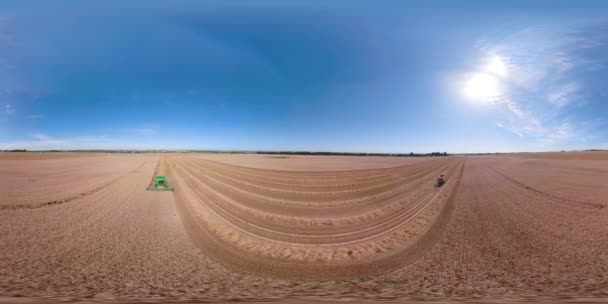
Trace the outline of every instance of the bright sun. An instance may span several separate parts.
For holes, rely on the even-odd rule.
[[[487,72],[501,77],[505,77],[508,76],[508,68],[504,58],[500,56],[494,56],[489,59],[485,68]]]
[[[475,102],[481,104],[492,104],[499,99],[503,88],[499,85],[504,82],[509,75],[509,71],[508,58],[499,55],[495,55],[484,59],[484,65],[477,72],[470,74],[470,75],[464,84],[464,93],[466,97]]]
[[[464,91],[467,97],[471,99],[480,103],[487,104],[491,103],[498,97],[499,93],[498,82],[496,78],[492,75],[485,73],[475,73],[465,84]]]

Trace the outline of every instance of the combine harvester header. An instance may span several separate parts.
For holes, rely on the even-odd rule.
[[[155,176],[153,185],[150,185],[147,189],[147,190],[156,191],[174,191],[174,189],[169,187],[165,176],[160,175],[156,175],[158,176]]]

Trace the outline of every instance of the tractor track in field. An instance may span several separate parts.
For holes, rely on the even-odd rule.
[[[377,181],[384,178],[392,177],[417,168],[424,168],[428,166],[428,162],[415,163],[400,167],[399,170],[392,170],[389,172],[377,172],[373,174],[365,175],[357,174],[350,172],[346,175],[341,175],[331,176],[325,175],[321,176],[309,175],[304,175],[303,172],[293,172],[292,175],[262,174],[250,173],[243,173],[228,165],[224,166],[212,166],[206,162],[199,163],[208,169],[230,173],[234,176],[236,174],[240,178],[244,178],[259,182],[293,187],[298,186],[308,188],[315,187],[335,187],[354,186],[359,187],[362,185]],[[196,162],[195,159],[190,161]]]
[[[206,171],[207,174],[215,176],[217,180],[221,179],[230,181],[241,186],[241,188],[245,187],[250,189],[252,188],[267,191],[272,193],[281,194],[301,195],[318,196],[330,194],[332,195],[347,194],[353,194],[355,195],[360,192],[364,192],[370,190],[389,188],[401,182],[403,178],[396,178],[390,177],[390,182],[371,186],[362,187],[358,187],[354,189],[345,189],[326,191],[307,191],[291,190],[279,189],[271,187],[265,186],[256,185],[248,182],[244,182],[236,179],[227,177],[212,171]]]
[[[319,186],[328,186],[327,182],[338,182],[338,185],[344,185],[345,180],[366,181],[371,181],[376,180],[380,177],[393,175],[420,166],[425,166],[429,164],[429,161],[423,161],[392,168],[380,170],[374,169],[355,171],[340,171],[333,174],[328,174],[329,172],[322,172],[318,173],[297,171],[298,172],[257,169],[243,167],[227,164],[221,164],[206,160],[195,159],[190,158],[189,161],[203,165],[206,169],[218,170],[235,173],[240,177],[245,177],[257,181],[269,182],[270,180],[281,185],[302,186],[308,187],[312,184],[323,182]],[[264,171],[264,173],[257,172]]]
[[[371,226],[365,226],[360,229],[341,233],[325,233],[317,235],[284,232],[266,228],[252,223],[249,221],[241,218],[224,209],[218,204],[213,202],[213,199],[207,198],[207,204],[211,203],[215,206],[214,210],[219,210],[224,216],[217,215],[226,220],[226,216],[235,220],[247,226],[270,234],[277,235],[285,239],[289,237],[298,238],[322,239],[323,238],[334,238],[342,236],[355,236],[364,232],[376,230],[385,226],[391,226],[391,229],[401,225],[394,224],[399,220],[403,220],[403,218],[409,214],[415,213],[412,217],[416,215],[430,203],[438,195],[446,188],[437,188],[428,193],[427,195],[408,209],[403,210],[387,218],[383,218],[381,222]],[[198,189],[197,185],[189,183],[192,189]],[[351,241],[346,242],[337,242],[329,244],[340,244],[351,243]],[[187,173],[192,179],[196,180],[196,177],[190,173]],[[450,176],[453,172],[454,168],[453,166],[447,176]],[[202,192],[195,190],[198,193],[206,197],[206,195]],[[205,186],[201,182],[195,181],[200,186]],[[405,218],[403,223],[407,223],[410,218]],[[315,242],[311,240],[304,243],[308,243]],[[327,244],[319,244],[319,246],[323,246]],[[211,188],[207,190],[213,191]],[[352,238],[356,240],[359,238]]]
[[[407,167],[418,164],[422,164],[426,162],[431,162],[434,160],[430,159],[422,160],[417,162],[394,166],[386,168],[361,169],[355,170],[318,171],[310,170],[302,171],[278,170],[274,169],[254,168],[235,164],[231,164],[203,158],[195,158],[200,161],[208,162],[223,166],[235,167],[249,172],[253,171],[256,172],[273,173],[279,175],[290,176],[295,179],[299,178],[296,176],[306,176],[333,177],[338,177],[342,178],[344,174],[359,174],[364,175],[370,172],[381,172],[385,171],[388,172],[401,169]]]
[[[548,199],[556,202],[564,204],[581,208],[598,209],[603,209],[605,206],[601,204],[593,203],[578,201],[557,196],[542,191],[535,188],[522,183],[492,166],[490,166],[491,170],[502,177],[518,187],[527,191],[534,193],[534,194]]]
[[[348,204],[349,206],[318,205],[305,201],[295,206],[289,206],[277,205],[272,207],[273,214],[277,213],[287,215],[295,215],[292,213],[300,214],[305,211],[318,210],[324,213],[336,211],[341,213],[345,212],[344,208],[350,208],[353,210],[351,205],[352,201],[350,199],[345,201],[341,201],[344,205]],[[238,187],[231,186],[227,188],[233,193],[237,192],[241,194],[241,196],[236,198],[249,203],[245,204],[234,202],[235,205],[239,205],[245,208],[252,208],[258,210],[266,210],[273,201],[272,197],[239,190]],[[406,185],[408,187],[388,196],[381,195],[382,193],[369,196],[365,201],[360,201],[361,204],[365,203],[367,205],[361,205],[358,207],[367,206],[371,202],[377,203],[392,198],[396,195],[403,194],[400,192],[408,189],[406,188],[414,189],[419,187],[412,187],[420,185],[416,184],[414,185]],[[201,184],[201,185],[209,187],[211,192],[220,194],[222,188],[211,189],[212,185],[208,186]],[[197,175],[195,171],[186,169],[193,176]],[[251,200],[252,196],[259,200],[259,203],[254,200]],[[425,175],[433,174],[434,170],[430,173],[425,171]],[[316,215],[323,217],[323,214]],[[231,197],[228,201],[233,201]]]
[[[376,199],[390,195],[395,195],[406,189],[410,184],[403,184],[399,187],[387,191],[372,193],[364,196],[360,195],[359,197],[344,200],[328,199],[325,201],[297,200],[286,198],[278,198],[271,195],[273,194],[264,194],[253,192],[239,188],[240,187],[214,179],[216,183],[218,183],[225,187],[228,187],[235,191],[247,196],[254,197],[263,201],[267,204],[272,204],[276,203],[276,207],[280,208],[283,205],[287,206],[311,208],[312,207],[332,207],[346,205],[353,205],[365,203],[369,200]],[[415,175],[410,179],[414,182],[424,176],[431,173],[428,171],[424,171]],[[188,162],[188,165],[197,167],[196,165]],[[335,196],[335,193],[328,193]],[[445,169],[445,166],[440,167]],[[204,173],[204,175],[210,175],[205,173]]]
[[[142,168],[147,162],[143,161],[140,165],[124,174],[115,178],[108,182],[92,189],[83,192],[79,194],[67,197],[44,202],[31,204],[11,204],[7,205],[3,204],[0,204],[0,211],[5,210],[35,209],[54,206],[69,203],[73,201],[85,198],[94,194],[108,187],[126,177],[136,172]]]
[[[334,302],[354,299],[365,301],[441,298],[437,302],[470,299],[474,302],[575,302],[578,298],[603,303],[608,299],[608,214],[595,203],[604,203],[608,190],[594,183],[608,177],[608,152],[566,152],[436,158],[429,160],[390,158],[354,158],[297,157],[277,160],[263,155],[212,155],[193,153],[164,153],[145,156],[93,154],[86,163],[69,155],[27,154],[25,160],[5,161],[0,169],[6,191],[0,191],[1,204],[49,201],[58,197],[77,197],[70,203],[58,203],[52,208],[23,208],[13,211],[0,207],[0,294],[11,302],[45,301],[120,302],[145,302],[312,301],[320,299]],[[175,192],[145,191],[151,175],[165,175]],[[432,186],[439,172],[449,176],[442,188]],[[102,189],[81,198],[77,194],[106,185]],[[348,168],[383,167],[378,169],[339,171]],[[30,161],[33,156],[60,160]],[[328,170],[311,173],[300,171],[308,168]],[[239,167],[231,163],[252,164]],[[382,184],[388,188],[370,188]],[[285,168],[281,170],[252,168]]]
[[[224,207],[220,207],[221,199],[210,197],[203,192],[197,192],[201,195],[205,197],[204,200],[213,205],[216,210],[219,208],[218,212],[221,212],[229,216],[233,216],[237,218],[247,218],[246,222],[251,225],[253,220],[255,220],[256,210],[248,209],[252,212],[244,213],[240,213],[240,216],[235,216],[234,211],[230,212],[223,209],[231,206],[228,204],[223,204]],[[330,225],[328,226],[326,222],[322,221],[315,226],[310,226],[310,224],[303,226],[304,231],[310,233],[321,233],[325,234],[329,231],[340,231],[340,226]],[[286,219],[293,219],[288,221],[285,219],[281,225],[285,225],[291,229],[286,229],[282,226],[271,225],[274,230],[294,230],[296,229],[294,225],[299,223],[293,221],[295,215],[301,216],[300,212],[301,208],[292,210],[292,217],[286,217]],[[200,183],[194,176],[190,175],[191,179],[195,180],[193,182],[199,184],[191,184],[190,188],[199,188],[196,186],[201,186],[207,188],[205,185]],[[347,226],[351,226],[358,223],[352,223]],[[215,191],[210,189],[207,191]],[[276,217],[273,219],[281,219]],[[306,219],[305,217],[300,219]]]
[[[160,166],[162,159],[159,159],[156,164],[153,175],[152,175],[149,183],[147,187],[148,188],[153,187],[155,182],[155,177],[159,174]]]
[[[217,168],[213,172],[227,179],[238,181],[243,184],[247,184],[265,189],[272,189],[276,191],[298,191],[298,188],[302,188],[306,189],[311,193],[318,193],[340,191],[346,192],[350,191],[359,190],[367,185],[380,181],[386,181],[390,182],[395,180],[395,174],[379,177],[373,180],[368,179],[358,182],[353,182],[349,184],[319,185],[300,185],[292,183],[284,183],[273,181],[269,181],[269,178],[247,176],[234,171],[223,168]],[[220,171],[223,173],[216,173]]]
[[[261,194],[264,190],[260,188],[245,190],[238,186],[243,184],[237,184],[231,183],[214,178],[215,181],[251,196],[256,196],[268,202],[279,202],[282,204],[297,204],[298,202],[293,199],[287,198],[277,198],[275,192],[271,188],[269,194]],[[424,175],[429,173],[428,168],[423,168],[414,172],[403,172],[407,175],[397,178],[401,181],[415,181]],[[360,196],[355,199],[346,200],[342,201],[338,200],[339,203],[350,201],[362,201],[376,195],[381,195],[390,191],[376,192],[371,191],[370,196],[363,196],[362,198],[360,193],[352,192]],[[328,197],[327,202],[323,201],[314,202],[309,200],[300,202],[304,206],[310,206],[311,204],[319,206],[336,202],[336,198]],[[211,175],[209,170],[203,170],[205,164],[197,164],[187,160],[188,165],[194,168],[198,168],[203,175]],[[328,196],[329,195],[339,196],[341,192],[339,191],[322,192]],[[407,185],[401,185],[401,187],[405,187]],[[347,194],[351,192],[343,192]],[[291,193],[286,191],[285,193]],[[294,191],[290,192],[294,194]],[[215,172],[211,174],[216,174]]]
[[[437,198],[450,199],[452,193],[456,187],[462,173],[463,161],[448,162],[422,174],[430,175],[445,168],[449,169],[447,183],[440,188],[433,186],[417,200],[393,212],[387,212],[370,225],[364,220],[353,223],[348,231],[338,232],[340,226],[317,224],[329,230],[312,230],[308,233],[286,228],[280,229],[272,223],[277,220],[268,220],[261,225],[251,222],[252,216],[247,213],[234,213],[223,206],[229,199],[205,184],[199,175],[204,164],[196,166],[192,163],[197,161],[180,159],[169,160],[175,165],[171,173],[175,178],[179,205],[182,213],[186,218],[188,230],[192,237],[199,245],[206,244],[201,248],[232,267],[248,269],[252,268],[272,276],[281,276],[290,271],[305,272],[300,276],[309,278],[328,277],[347,277],[364,268],[376,274],[403,265],[395,261],[408,260],[398,253],[406,250],[403,244],[417,244],[417,239],[428,240],[420,235],[433,234],[434,218],[443,219],[443,216],[427,215],[423,218],[417,217],[424,212],[428,213],[428,207],[436,202]],[[415,230],[407,232],[415,219]],[[209,197],[207,193],[215,193],[215,197]],[[258,214],[259,210],[254,209],[249,211]],[[443,209],[444,203],[435,208]],[[432,211],[442,215],[444,211]],[[210,243],[217,248],[213,249],[209,248]],[[340,192],[333,197],[340,198]],[[402,238],[410,241],[397,241]],[[362,257],[356,258],[359,253]]]
[[[340,189],[336,190],[334,189],[326,191],[305,191],[289,189],[279,189],[266,186],[260,186],[252,183],[244,182],[234,178],[224,178],[235,183],[236,188],[240,188],[237,186],[252,188],[262,191],[265,190],[274,194],[291,194],[315,196],[318,195],[329,195],[352,194],[357,194],[361,192],[365,192],[371,190],[394,186],[402,183],[407,180],[414,180],[420,177],[417,173],[427,173],[424,168],[414,174],[409,174],[406,176],[393,176],[386,178],[378,179],[367,182],[368,184],[379,183],[375,185],[369,186],[364,186],[360,184],[355,184],[356,188],[354,189]],[[218,173],[208,169],[205,173],[222,177],[223,173]],[[390,181],[386,183],[382,183],[385,179],[389,179]]]

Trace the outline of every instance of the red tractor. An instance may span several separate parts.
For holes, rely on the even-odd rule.
[[[446,181],[446,176],[443,174],[441,174],[437,179],[437,185],[439,186],[443,185]]]

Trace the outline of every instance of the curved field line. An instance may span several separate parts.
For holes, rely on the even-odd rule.
[[[309,180],[301,177],[296,179],[297,183],[288,184],[277,182],[268,182],[266,178],[242,177],[247,174],[233,170],[222,168],[214,168],[204,163],[197,163],[196,160],[188,159],[190,160],[181,160],[203,171],[207,174],[218,176],[216,179],[228,180],[236,184],[240,184],[257,189],[264,189],[270,191],[281,193],[296,193],[304,195],[308,194],[315,195],[320,195],[330,193],[347,193],[360,192],[369,189],[376,188],[393,184],[398,183],[404,179],[412,179],[412,173],[421,174],[437,170],[437,166],[430,167],[428,162],[418,163],[408,166],[407,170],[396,171],[390,174],[382,174],[375,178],[364,176],[365,180],[361,182],[354,182],[352,178],[335,178],[342,183],[338,184],[328,185],[326,181],[321,185],[315,184],[311,184]],[[444,167],[452,163],[450,159],[438,161],[439,164]],[[316,189],[314,190],[298,190],[293,188],[308,189]],[[413,165],[424,164],[424,166],[415,166]],[[333,191],[327,188],[335,188]],[[355,188],[353,189],[342,189],[344,188]],[[345,180],[349,182],[344,183]]]
[[[262,178],[268,180],[276,180],[284,184],[289,184],[289,181],[297,181],[298,183],[304,178],[309,181],[316,182],[323,182],[335,180],[340,180],[346,178],[361,180],[371,179],[396,173],[406,170],[410,167],[426,164],[430,162],[424,162],[408,164],[404,166],[382,169],[370,169],[374,171],[374,173],[370,173],[365,171],[351,171],[338,174],[331,174],[335,172],[329,171],[323,172],[323,175],[315,174],[308,174],[308,172],[298,171],[299,172],[283,171],[280,173],[268,173],[264,172],[264,169],[259,169],[243,167],[227,164],[218,163],[211,161],[201,161],[193,158],[189,158],[192,160],[217,170],[222,170],[231,172],[235,172],[241,175],[249,176],[251,178]]]
[[[252,188],[265,190],[271,192],[286,194],[313,195],[323,195],[334,194],[353,193],[362,192],[368,190],[380,188],[389,186],[400,183],[405,177],[391,177],[392,180],[390,182],[381,184],[376,184],[369,186],[353,189],[347,189],[327,191],[311,191],[291,190],[275,188],[270,187],[266,186],[257,185],[249,182],[239,180],[234,178],[223,176],[223,174],[211,171],[209,171],[204,173],[206,174],[216,176],[215,180],[227,180],[232,182],[237,185],[244,185]],[[378,180],[374,180],[370,182],[375,182]]]
[[[326,238],[350,236],[362,233],[390,225],[406,216],[412,212],[417,211],[416,213],[407,218],[403,222],[377,234],[365,238],[352,241],[318,244],[318,246],[328,246],[340,244],[350,244],[371,239],[375,237],[389,233],[397,229],[407,223],[425,209],[444,190],[450,181],[450,179],[444,186],[437,191],[431,191],[422,199],[411,207],[383,222],[357,230],[341,233],[316,235],[293,233],[283,232],[270,229],[249,222],[237,216],[226,210],[216,203],[211,200],[209,202],[228,216],[241,223],[253,228],[273,234],[284,236],[304,238]],[[213,210],[213,208],[207,207],[219,218],[226,223],[231,222]],[[235,227],[243,232],[252,236],[258,236],[258,235],[247,231],[231,223],[231,226]],[[453,167],[447,175],[450,177],[454,169]],[[194,191],[206,197],[206,195],[195,189]],[[308,243],[288,242],[295,244],[310,244]],[[436,194],[430,200],[426,201],[432,194]],[[195,180],[193,175],[184,171],[188,175]],[[187,184],[192,185],[189,181]]]
[[[231,197],[227,197],[223,194],[213,189],[209,186],[203,183],[192,174],[186,167],[182,169],[191,176],[200,184],[204,187],[210,189],[210,190],[214,196],[225,197],[226,200],[232,204],[244,207],[244,208],[256,210],[267,209],[266,207],[262,208],[262,206],[254,207],[240,203],[232,198]],[[393,198],[403,192],[400,192],[393,195],[381,198],[377,196],[370,196],[370,199],[379,199],[381,200]],[[312,208],[309,206],[300,206],[294,207],[288,206],[288,208],[297,208],[293,211],[299,211]],[[248,195],[257,197],[258,196],[253,194],[255,193],[243,192],[243,199]],[[263,202],[265,206],[267,197],[262,197],[260,204]],[[239,192],[243,191],[233,187],[229,187],[229,189]],[[365,201],[364,202],[360,202],[359,206],[363,204],[367,205],[372,202]],[[345,205],[343,206],[338,206],[335,208],[351,208]],[[315,206],[314,208],[326,208],[326,206]],[[403,189],[404,192],[407,189]],[[288,213],[283,215],[289,215]],[[280,214],[276,214],[277,216]]]
[[[403,176],[398,178],[388,183],[378,184],[360,188],[359,189],[341,190],[322,192],[316,192],[294,191],[258,186],[226,178],[219,177],[214,173],[203,173],[209,178],[225,187],[229,187],[256,197],[266,197],[269,201],[286,200],[293,200],[303,202],[307,202],[300,200],[304,197],[309,197],[313,200],[317,199],[320,202],[331,202],[333,197],[344,195],[356,195],[363,192],[372,192],[367,196],[377,195],[381,195],[395,189],[401,189],[404,181],[408,181],[415,178]],[[416,175],[430,174],[427,172],[423,172]],[[291,195],[294,198],[287,198]]]
[[[253,216],[257,216],[256,211],[263,209],[256,208],[252,209],[251,207],[242,204],[227,197],[223,198],[229,205],[234,205],[235,210],[231,211],[222,207],[215,203],[215,199],[211,197],[205,192],[200,192],[196,190],[199,194],[203,196],[217,208],[222,212],[232,217],[239,217],[233,214],[245,213],[241,217]],[[190,173],[189,173],[187,169],[182,168],[186,174],[191,177],[192,182],[202,186],[203,188],[211,190],[211,196],[217,196],[221,201],[223,196],[221,193],[212,194],[216,191],[211,189],[206,185]],[[284,220],[279,220],[278,224],[288,224],[292,222],[287,219],[294,219],[294,217],[287,214],[272,214],[280,218],[284,218]],[[316,232],[320,228],[327,229],[328,225],[323,227],[324,223],[319,223],[320,226],[315,226],[314,229]],[[307,219],[319,219],[315,216],[311,217],[301,217],[298,221],[304,221]],[[331,218],[337,221],[348,222],[348,218]],[[393,205],[399,205],[403,206],[403,204],[399,204],[399,200],[398,200],[386,205],[388,206]],[[313,227],[300,227],[300,229],[313,229]],[[265,217],[261,216],[260,221],[264,222]],[[296,211],[301,212],[302,208],[298,207]],[[364,216],[363,212],[362,214],[353,216],[359,217]],[[345,226],[354,225],[357,223],[351,223]],[[372,210],[364,214],[369,214],[373,212]],[[250,222],[246,223],[250,225],[254,225]],[[386,214],[392,214],[390,211]],[[335,229],[337,227],[331,226]],[[261,212],[265,214],[265,211]]]
[[[251,236],[269,241],[286,244],[309,244],[311,243],[297,242],[287,242],[265,237],[247,230],[227,219],[228,217],[244,225],[272,234],[286,237],[303,238],[327,238],[348,236],[372,230],[392,223],[404,215],[408,214],[410,210],[417,207],[422,203],[419,203],[413,208],[407,210],[396,218],[391,219],[387,222],[381,223],[374,226],[367,227],[360,230],[355,230],[345,233],[334,234],[312,235],[285,232],[269,229],[249,222],[227,211],[217,204],[212,202],[213,201],[207,198],[207,202],[203,203],[207,206],[207,209],[223,222],[243,233]],[[318,244],[314,244],[317,246],[330,246],[342,244],[355,243],[349,241],[347,242],[341,242]],[[224,214],[225,216],[220,215],[219,213],[207,205],[211,203]],[[201,195],[205,197],[207,196],[199,190],[192,190],[198,194],[197,196],[200,200]],[[422,201],[426,200],[432,193],[429,193]],[[193,185],[189,182],[185,182],[190,186]]]
[[[356,182],[351,179],[346,179],[349,183],[336,184],[328,185],[326,182],[321,185],[307,183],[308,181],[302,178],[299,183],[286,184],[284,183],[271,182],[266,180],[261,181],[260,178],[245,177],[241,174],[227,171],[222,169],[210,169],[204,166],[198,165],[198,168],[206,168],[205,173],[209,174],[213,174],[236,183],[249,185],[252,187],[263,189],[271,189],[275,191],[319,194],[331,192],[343,192],[356,191],[362,187],[369,187],[370,184],[375,184],[382,181],[389,181],[380,185],[385,185],[395,181],[403,176],[403,173],[395,173],[390,176],[380,177],[376,179],[371,179],[360,182]],[[423,170],[426,168],[418,169],[419,170]],[[307,190],[299,190],[301,189],[309,189]]]
[[[388,222],[381,223],[377,225],[358,230],[352,231],[347,233],[320,235],[312,235],[289,233],[275,231],[253,224],[241,219],[220,207],[220,206],[214,203],[222,211],[229,216],[234,218],[250,226],[253,226],[261,230],[288,236],[301,237],[327,237],[349,235],[355,234],[364,231],[368,231],[383,226],[400,219],[414,209],[420,209],[412,217],[416,216],[438,196],[445,188],[443,188],[438,191],[430,193],[413,207],[407,210],[395,218],[393,218]],[[260,237],[233,224],[224,217],[220,215],[212,208],[208,208],[214,215],[237,230],[255,237]],[[392,231],[400,226],[400,224],[390,230],[381,232],[383,233]],[[190,173],[183,171],[193,179],[197,179]],[[192,182],[184,181],[190,186],[192,186]],[[195,191],[203,196],[207,196],[199,191]],[[350,242],[340,242],[334,244],[352,243]],[[430,200],[426,200],[433,194],[435,194]],[[276,241],[274,240],[261,237],[270,241]],[[423,208],[417,208],[423,205]],[[290,244],[289,242],[285,242],[286,244]],[[368,238],[369,239],[377,235]]]
[[[262,274],[279,278],[323,280],[329,280],[381,274],[412,263],[429,251],[440,238],[448,223],[454,206],[454,197],[464,171],[464,160],[456,167],[460,167],[457,174],[452,180],[453,186],[450,193],[435,219],[427,228],[411,241],[403,244],[393,251],[378,253],[374,259],[363,261],[345,261],[320,264],[307,261],[289,261],[270,257],[256,256],[242,251],[215,237],[213,232],[207,230],[204,223],[194,216],[195,210],[190,211],[190,204],[182,201],[190,201],[187,197],[191,196],[190,188],[186,187],[181,191],[176,192],[176,199],[184,203],[177,203],[178,211],[183,217],[187,232],[195,243],[204,251],[226,266],[237,271],[243,271],[258,275]]]
[[[310,181],[317,181],[324,182],[330,180],[340,180],[346,178],[361,180],[371,179],[396,173],[399,173],[417,166],[426,166],[434,162],[447,161],[451,159],[431,160],[418,162],[407,164],[401,166],[378,169],[373,169],[349,171],[338,172],[330,171],[326,171],[319,173],[314,173],[302,171],[281,171],[268,173],[263,169],[259,169],[215,162],[213,161],[201,160],[194,158],[189,158],[200,163],[204,163],[207,167],[234,172],[254,178],[261,178],[275,180],[282,183],[288,183],[288,181],[297,181],[299,184],[303,177]]]
[[[245,190],[231,184],[209,177],[214,180],[214,182],[221,184],[223,187],[227,187],[244,195],[248,195],[277,205],[290,206],[301,206],[308,207],[312,206],[317,207],[327,207],[327,208],[346,205],[357,205],[365,203],[370,200],[378,198],[379,196],[388,197],[395,195],[406,189],[408,185],[415,182],[408,183],[392,189],[377,193],[369,194],[363,197],[338,200],[316,201],[308,201],[293,199],[278,198]],[[429,172],[418,173],[416,176],[426,176],[432,173],[432,171],[436,171],[439,169],[436,169]],[[440,168],[448,167],[447,163]]]
[[[328,171],[300,171],[278,170],[248,167],[239,165],[225,163],[213,160],[205,159],[204,158],[200,160],[202,160],[225,166],[240,168],[246,170],[253,170],[261,172],[277,173],[277,176],[282,175],[302,175],[317,176],[321,177],[326,176],[332,177],[336,176],[338,177],[342,177],[342,174],[351,174],[353,173],[362,175],[369,172],[380,172],[384,170],[395,170],[414,165],[433,161],[436,159],[430,159],[408,164],[392,167],[383,168],[365,169],[358,170]]]
[[[80,194],[58,199],[41,203],[27,204],[0,205],[0,210],[7,210],[30,209],[34,209],[41,208],[58,205],[71,202],[75,200],[81,199],[87,197],[100,191],[104,189],[113,184],[119,180],[129,175],[138,170],[145,165],[148,161],[143,161],[140,165],[124,174],[115,178],[109,182],[102,185],[86,191],[80,193]]]
[[[532,187],[520,182],[506,174],[495,168],[496,167],[489,166],[493,171],[517,186],[531,192],[535,193],[535,194],[553,201],[564,204],[569,205],[576,207],[582,208],[601,209],[605,207],[604,205],[600,204],[585,202],[578,201],[556,196],[542,191]]]

